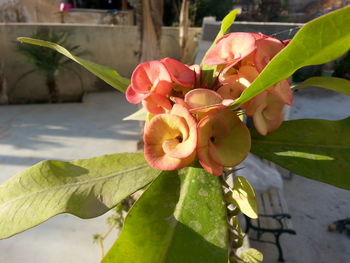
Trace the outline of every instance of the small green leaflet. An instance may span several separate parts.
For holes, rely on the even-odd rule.
[[[249,248],[249,249],[244,250],[239,256],[241,260],[245,263],[258,263],[263,262],[263,254],[259,251],[253,248]]]
[[[232,196],[234,203],[236,203],[240,210],[240,211],[246,215],[251,218],[257,218],[258,216],[258,207],[254,190],[252,186],[250,184],[245,178],[240,176],[236,176],[234,179],[234,186],[232,190]]]
[[[147,118],[148,113],[146,109],[143,106],[142,108],[132,114],[128,116],[123,118],[123,120],[132,120],[145,121]]]

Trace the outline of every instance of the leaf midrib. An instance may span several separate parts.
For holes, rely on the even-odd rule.
[[[190,184],[191,180],[189,178],[193,172],[193,168],[189,168],[189,172],[187,174],[183,184],[181,184],[180,193],[180,197],[173,214],[175,219],[176,219],[176,223],[170,232],[168,236],[168,244],[164,250],[163,256],[161,257],[159,262],[161,263],[166,262],[166,260],[169,250],[170,247],[173,242],[173,238],[177,228],[178,223],[180,222],[179,219],[180,218],[183,211],[183,204],[185,201],[187,194],[188,190],[189,192]]]

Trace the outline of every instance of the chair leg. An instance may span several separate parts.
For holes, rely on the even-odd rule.
[[[245,231],[244,231],[247,235],[249,231],[251,226],[250,218],[246,216],[245,217],[245,223],[246,221]]]
[[[284,260],[282,248],[280,244],[280,236],[281,234],[279,233],[277,234],[275,234],[275,238],[276,246],[277,246],[279,255],[278,260],[280,262],[284,262]]]

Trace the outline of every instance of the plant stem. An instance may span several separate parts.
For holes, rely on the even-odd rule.
[[[104,246],[103,241],[104,243],[104,239],[102,236],[99,240],[100,247],[101,251],[101,255],[102,259],[104,258],[105,254],[104,250]]]
[[[110,227],[106,233],[102,236],[99,239],[99,244],[100,246],[102,259],[103,259],[105,255],[104,244],[105,243],[103,243],[106,238],[107,238],[114,228],[114,226],[110,226]]]

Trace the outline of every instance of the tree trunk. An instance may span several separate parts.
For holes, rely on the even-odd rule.
[[[181,6],[181,8],[179,20],[179,44],[181,52],[181,61],[185,63],[187,62],[186,59],[188,59],[188,50],[187,46],[188,38],[189,18],[189,4],[190,6],[189,0],[183,0]]]
[[[153,60],[161,58],[160,45],[161,31],[163,15],[163,0],[141,0],[142,2],[141,8],[142,8],[141,18],[139,23],[141,31],[141,53],[140,60],[141,62]]]
[[[50,74],[49,72],[46,77],[46,85],[47,85],[50,97],[50,101],[53,103],[57,103],[58,101],[58,97],[57,86],[55,76],[55,74]]]
[[[161,55],[160,49],[161,49],[160,43],[162,22],[163,18],[163,7],[164,3],[163,0],[139,0],[139,2],[135,3],[137,24],[139,24],[141,45],[140,62],[142,62],[160,59]],[[138,150],[143,148],[143,132],[144,122],[140,122],[140,128],[141,130],[140,139],[137,144],[137,148]],[[138,107],[142,107],[141,105]]]

